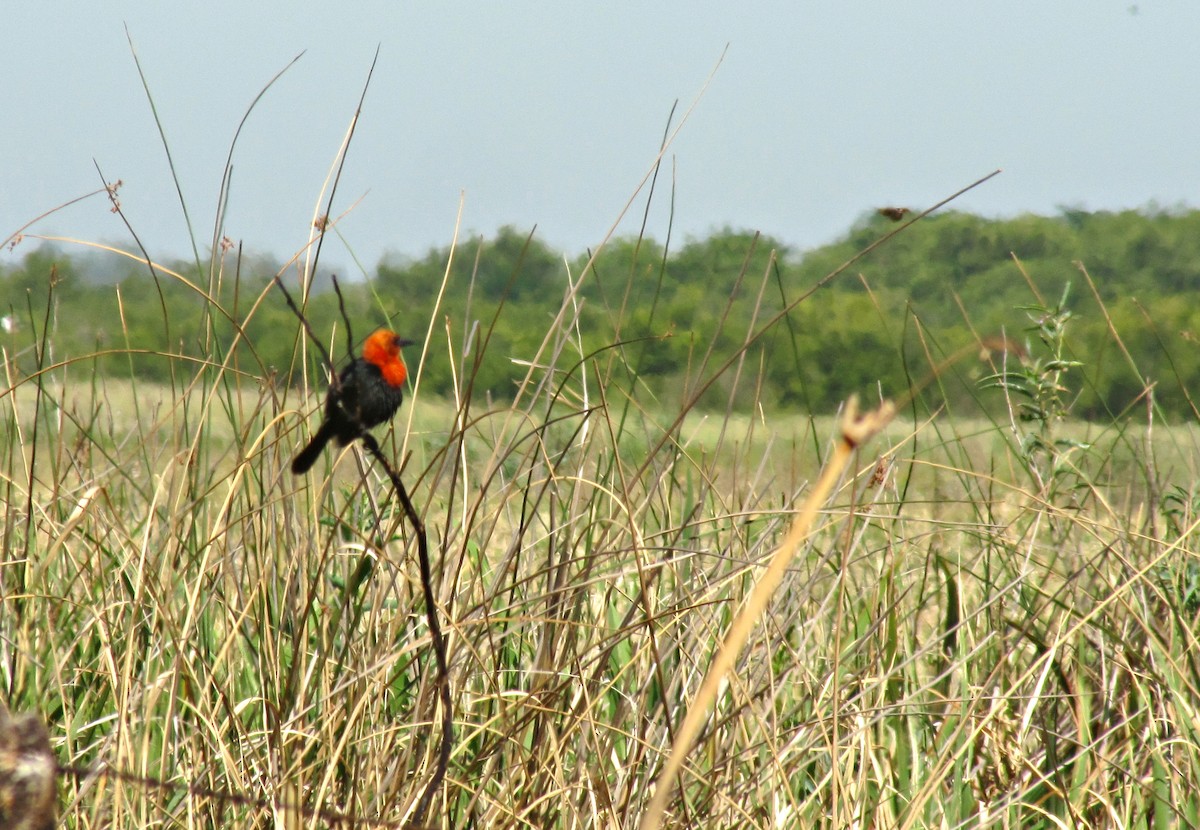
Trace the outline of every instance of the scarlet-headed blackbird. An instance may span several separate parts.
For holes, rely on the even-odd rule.
[[[294,474],[303,474],[312,467],[329,441],[333,438],[338,446],[345,446],[372,428],[390,419],[401,404],[407,371],[400,349],[412,343],[389,330],[380,329],[369,336],[364,343],[361,356],[354,359],[339,375],[339,383],[331,386],[326,396],[324,421],[310,442],[293,460],[291,469]]]

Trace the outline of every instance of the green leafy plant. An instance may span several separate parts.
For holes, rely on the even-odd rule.
[[[1025,330],[1037,338],[1042,355],[1035,354],[1032,348],[1015,368],[1006,363],[1002,371],[987,376],[980,381],[982,387],[1002,389],[1016,404],[1013,428],[1019,439],[1018,445],[1021,456],[1030,470],[1043,482],[1059,477],[1074,469],[1070,461],[1072,455],[1089,449],[1089,443],[1057,434],[1058,426],[1070,415],[1072,390],[1067,386],[1067,375],[1084,364],[1068,357],[1066,345],[1066,332],[1074,316],[1068,305],[1071,287],[1069,282],[1054,306],[1038,304],[1020,307],[1033,323]]]

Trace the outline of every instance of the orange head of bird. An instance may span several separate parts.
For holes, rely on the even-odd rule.
[[[407,376],[407,368],[400,351],[405,346],[412,345],[412,342],[400,337],[393,331],[386,329],[379,329],[370,335],[363,344],[362,359],[378,367],[384,379],[389,385],[400,387],[405,383]]]

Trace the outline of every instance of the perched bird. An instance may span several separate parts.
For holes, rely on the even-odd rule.
[[[880,215],[894,222],[897,222],[904,218],[905,215],[911,211],[906,207],[885,207],[879,208],[876,212]]]
[[[402,403],[404,383],[407,377],[407,367],[401,355],[401,348],[412,344],[389,330],[381,329],[371,334],[363,344],[361,357],[354,358],[339,375],[339,382],[331,386],[326,396],[324,421],[310,442],[293,460],[291,468],[294,474],[303,474],[313,466],[328,442],[333,438],[338,446],[345,446],[364,435],[366,431],[390,419]]]

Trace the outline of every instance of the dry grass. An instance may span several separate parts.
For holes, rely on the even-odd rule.
[[[998,420],[900,418],[853,462],[725,684],[668,806],[668,826],[763,827],[874,825],[879,827],[1100,826],[1195,824],[1196,740],[1196,428],[1056,423],[1057,434],[1093,442],[1054,470],[1019,447],[1024,424]],[[11,709],[41,712],[63,765],[97,765],[177,785],[167,789],[110,777],[66,779],[61,793],[66,827],[265,827],[261,800],[402,823],[436,757],[435,687],[410,540],[383,479],[349,452],[334,473],[296,480],[285,469],[313,402],[273,385],[230,384],[218,366],[194,364],[179,390],[90,375],[71,363],[36,379],[11,379],[0,424],[5,546],[0,674]],[[569,331],[547,332],[562,347],[521,385],[513,402],[485,411],[414,395],[386,448],[400,459],[437,551],[435,574],[448,637],[457,736],[449,779],[433,818],[437,827],[636,827],[675,733],[730,622],[785,530],[834,437],[833,418],[660,411],[601,359],[570,375]],[[349,596],[348,577],[365,555],[376,561],[365,588]],[[240,794],[231,803],[196,790]]]
[[[1196,624],[1200,601],[1196,429],[1125,421],[1099,425],[1018,422],[1004,409],[974,420],[901,406],[901,417],[853,459],[724,683],[667,803],[668,827],[1171,827],[1200,825]],[[112,772],[61,777],[62,823],[77,829],[330,826],[332,812],[399,827],[409,817],[437,756],[437,689],[410,536],[384,479],[352,450],[336,466],[297,480],[286,469],[314,402],[270,377],[235,376],[222,364],[177,360],[170,388],[91,373],[86,357],[0,386],[0,530],[6,555],[0,570],[0,687],[10,710],[40,712],[61,766]],[[429,821],[440,828],[635,828],[644,814],[671,744],[724,636],[830,452],[835,413],[735,415],[732,400],[760,382],[742,353],[705,355],[685,387],[694,391],[719,378],[732,403],[724,412],[664,408],[638,385],[630,346],[585,354],[570,323],[577,309],[565,274],[563,306],[537,355],[491,355],[481,335],[464,355],[434,331],[427,354],[452,356],[461,397],[446,403],[415,389],[384,449],[397,459],[431,536],[437,591],[448,641],[456,737],[449,776]],[[473,364],[516,357],[532,368],[504,405],[468,403]],[[195,284],[221,284],[221,261],[197,258]],[[1049,446],[1086,433],[1091,450],[1031,450],[1030,438]],[[780,322],[755,315],[747,344]],[[374,565],[360,591],[350,587],[364,560]]]

